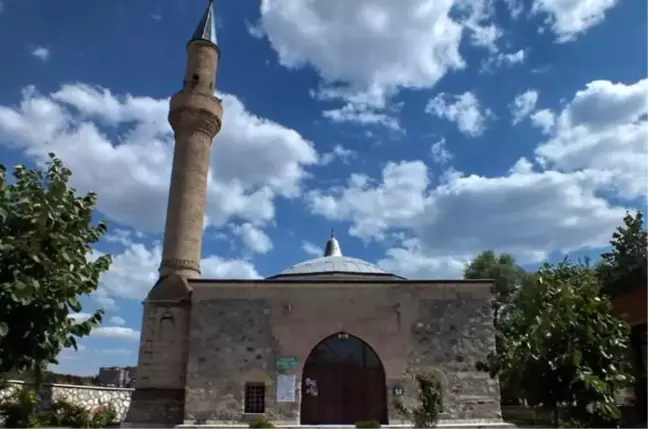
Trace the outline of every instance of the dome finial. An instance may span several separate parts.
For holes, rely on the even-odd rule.
[[[331,229],[331,236],[329,240],[328,240],[326,244],[324,253],[324,257],[338,256],[342,256],[341,248],[337,240],[334,236],[334,229]]]

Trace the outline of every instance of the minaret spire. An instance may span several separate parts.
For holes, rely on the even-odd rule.
[[[190,42],[197,40],[202,40],[210,42],[218,47],[215,21],[214,4],[214,0],[209,0],[208,4],[203,16],[195,30]]]

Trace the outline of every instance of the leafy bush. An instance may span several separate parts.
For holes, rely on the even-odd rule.
[[[355,423],[355,427],[358,428],[368,429],[375,428],[380,428],[381,426],[380,422],[379,422],[375,420],[370,420],[366,421],[359,421]]]
[[[64,400],[59,400],[52,403],[47,412],[43,414],[42,421],[46,426],[80,428],[103,428],[117,423],[117,412],[111,404],[99,406],[91,412],[82,406],[74,404]]]
[[[14,427],[32,428],[39,426],[39,420],[37,404],[37,394],[31,389],[27,388],[23,388],[16,391],[0,403],[0,414],[4,414],[4,426],[9,428]]]
[[[93,428],[101,428],[117,424],[119,423],[117,413],[114,407],[110,404],[100,406],[93,410],[91,422]]]
[[[435,375],[426,373],[416,375],[416,380],[419,390],[419,398],[420,404],[416,407],[410,410],[405,406],[400,397],[394,398],[394,406],[399,413],[413,422],[415,427],[420,428],[428,428],[435,427],[443,408],[443,401],[442,388],[441,384]]]
[[[273,428],[275,427],[270,421],[269,422],[265,416],[261,416],[256,418],[249,424],[250,429],[251,428]]]

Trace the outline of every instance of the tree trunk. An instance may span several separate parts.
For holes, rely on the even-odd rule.
[[[557,428],[560,427],[559,423],[559,409],[558,404],[554,404],[553,411],[553,427]]]

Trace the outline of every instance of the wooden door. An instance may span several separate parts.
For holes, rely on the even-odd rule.
[[[365,343],[355,337],[346,334],[330,337],[318,345],[309,356],[305,364],[302,380],[301,424],[346,424],[351,425],[359,421],[376,420],[383,424],[387,424],[387,410],[385,376],[382,365],[374,351]]]

